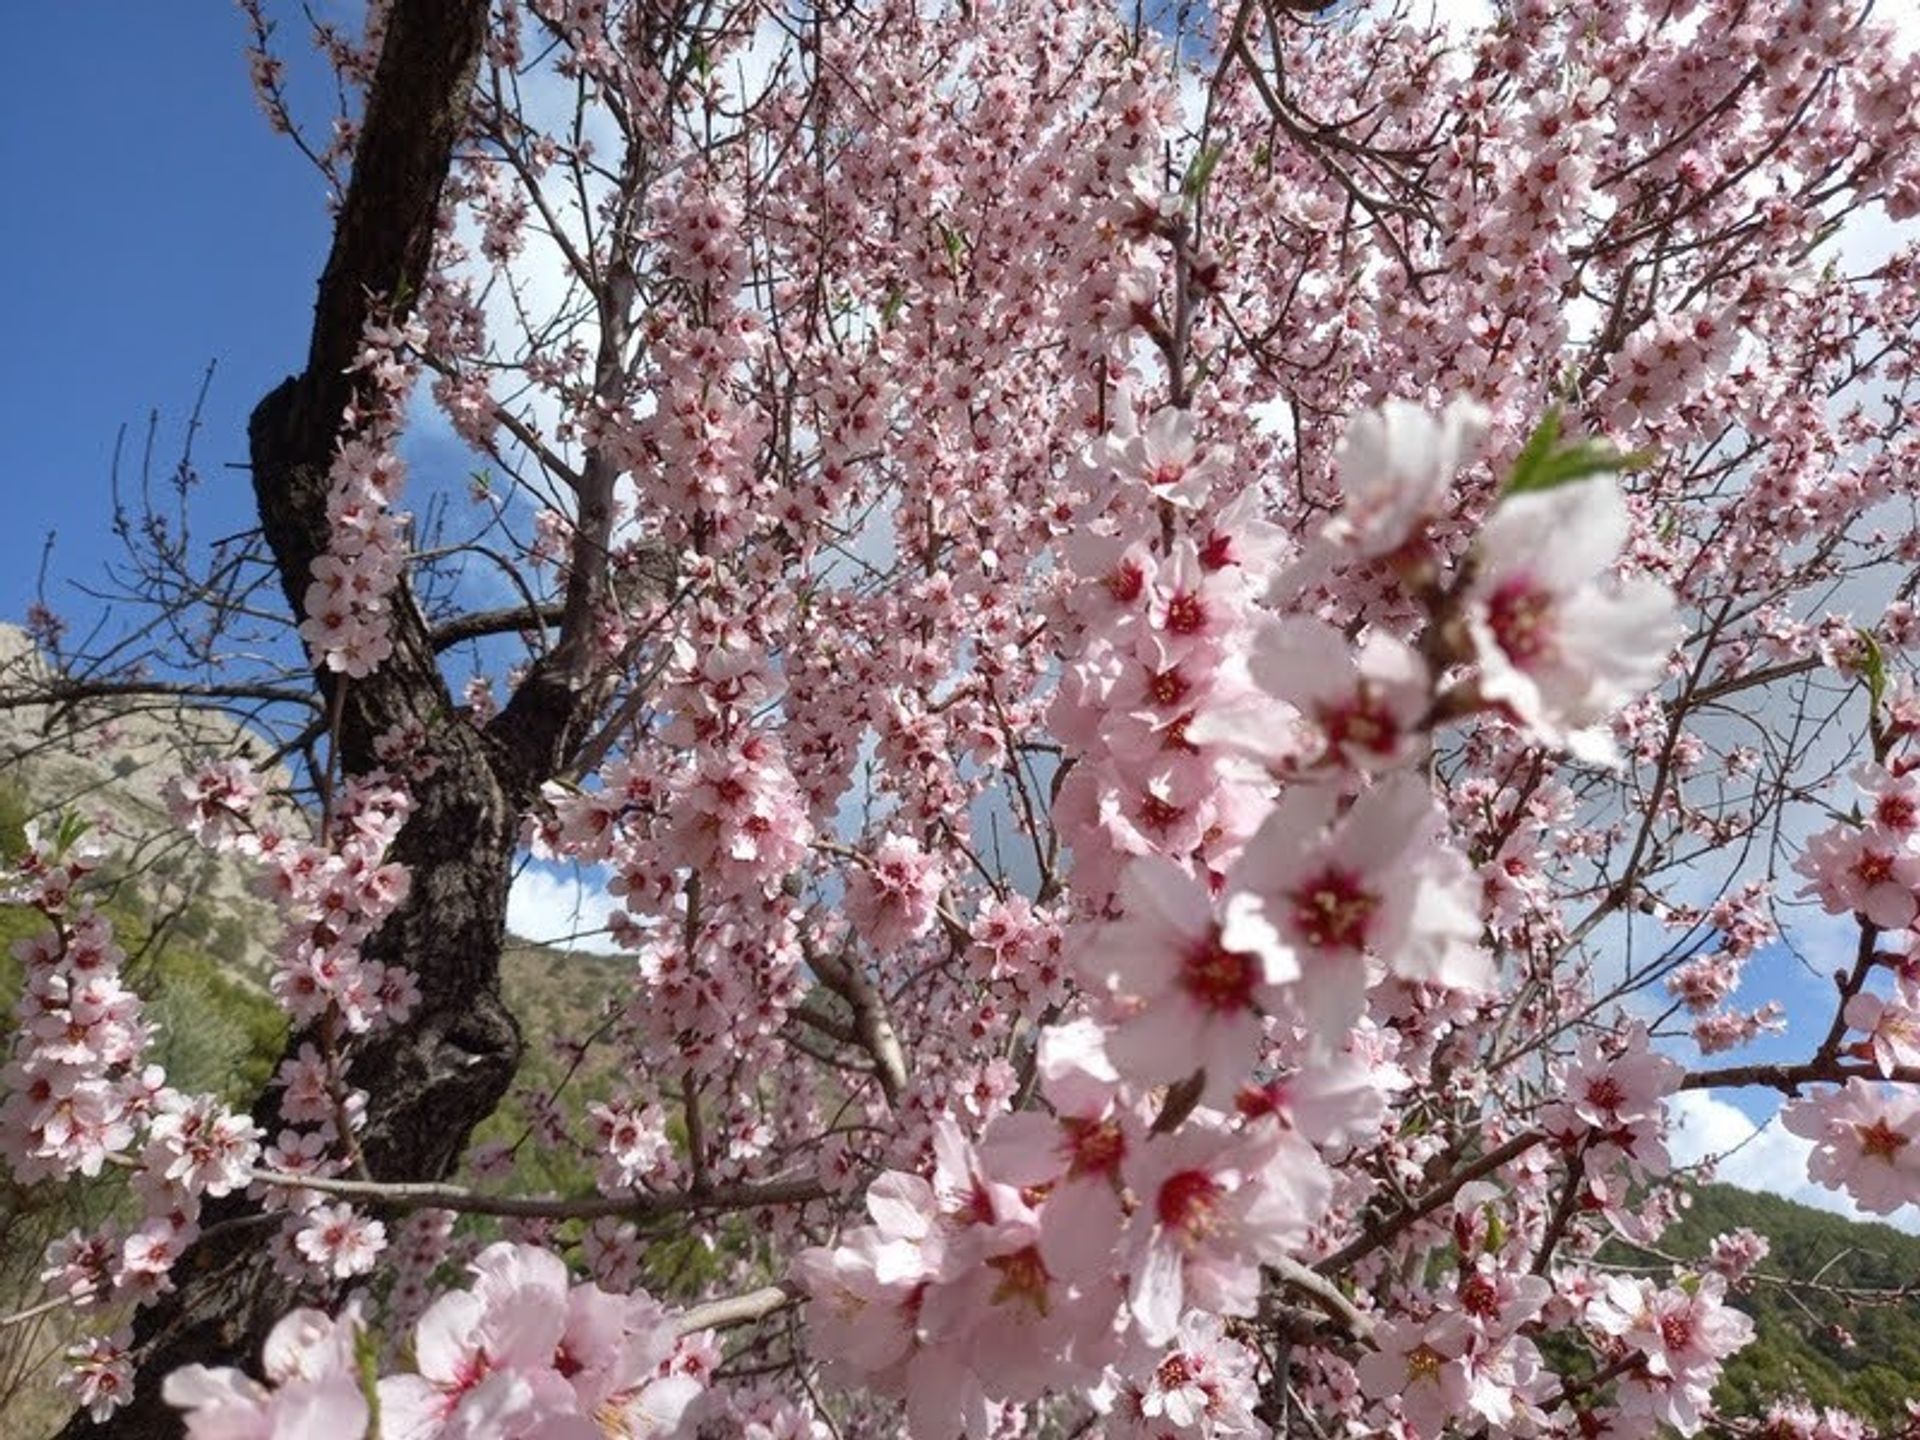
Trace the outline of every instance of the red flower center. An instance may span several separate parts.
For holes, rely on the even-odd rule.
[[[1875,807],[1876,820],[1887,828],[1898,831],[1910,830],[1915,827],[1916,814],[1920,812],[1912,796],[1899,792],[1891,792],[1880,795]]]
[[[1553,595],[1524,576],[1504,582],[1488,599],[1488,622],[1498,644],[1512,663],[1523,671],[1551,658],[1556,648],[1554,631],[1555,605]]]
[[[1884,1117],[1879,1117],[1870,1125],[1856,1125],[1855,1130],[1863,1155],[1892,1163],[1898,1155],[1911,1141],[1911,1137],[1894,1130]]]
[[[1588,1081],[1585,1090],[1587,1100],[1594,1108],[1611,1113],[1617,1111],[1626,1098],[1624,1091],[1616,1079],[1604,1075]]]
[[[1164,462],[1154,469],[1149,478],[1149,488],[1159,489],[1175,486],[1184,478],[1186,470],[1184,465],[1172,462]]]
[[[1180,592],[1168,603],[1164,627],[1170,632],[1179,635],[1192,635],[1204,630],[1207,620],[1207,612],[1199,596],[1191,592]]]
[[[1118,1123],[1113,1120],[1100,1121],[1070,1118],[1062,1122],[1067,1134],[1066,1146],[1070,1157],[1069,1176],[1075,1178],[1098,1174],[1112,1175],[1116,1173],[1125,1153],[1125,1137]]]
[[[1151,830],[1164,831],[1170,828],[1181,819],[1185,812],[1183,808],[1175,805],[1149,792],[1142,799],[1140,805],[1140,817],[1142,825]]]
[[[1182,961],[1179,983],[1189,996],[1205,1009],[1221,1013],[1232,1013],[1253,1008],[1253,992],[1260,976],[1254,956],[1225,949],[1220,942],[1218,930],[1214,928],[1206,938],[1189,950]]]
[[[1358,950],[1365,946],[1369,924],[1378,906],[1378,899],[1360,885],[1359,878],[1348,871],[1331,866],[1293,893],[1295,927],[1312,944],[1323,949]]]
[[[1144,590],[1145,576],[1143,568],[1135,562],[1124,561],[1106,576],[1105,585],[1113,599],[1120,604],[1130,604],[1138,599]]]
[[[1355,748],[1381,755],[1390,754],[1399,739],[1399,725],[1393,714],[1381,703],[1369,687],[1362,686],[1351,698],[1339,705],[1324,705],[1318,708],[1316,717],[1331,751],[1338,757]]]
[[[1185,1387],[1194,1377],[1194,1370],[1188,1357],[1183,1352],[1175,1352],[1166,1357],[1156,1371],[1156,1381],[1163,1390],[1175,1390]]]
[[[1466,1313],[1488,1319],[1496,1317],[1499,1311],[1499,1296],[1497,1287],[1487,1276],[1476,1272],[1468,1277],[1460,1286],[1459,1297],[1462,1308]]]
[[[1156,1212],[1161,1225],[1190,1243],[1203,1240],[1217,1225],[1219,1205],[1225,1189],[1204,1170],[1187,1170],[1175,1174],[1162,1183],[1157,1197]]]
[[[1178,667],[1153,674],[1148,683],[1148,693],[1157,705],[1168,707],[1178,706],[1192,690],[1190,684]]]
[[[1658,1325],[1664,1346],[1670,1351],[1684,1351],[1691,1345],[1694,1335],[1694,1326],[1690,1315],[1683,1311],[1675,1311],[1661,1315]]]
[[[1853,873],[1862,884],[1875,885],[1889,882],[1894,876],[1894,857],[1889,853],[1868,850],[1863,852],[1852,868]]]

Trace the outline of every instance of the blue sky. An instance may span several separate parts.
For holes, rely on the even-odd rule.
[[[194,505],[200,534],[215,537],[251,523],[245,473],[221,467],[245,459],[245,422],[254,400],[300,364],[328,231],[324,181],[285,139],[272,133],[252,96],[244,54],[246,29],[237,7],[212,0],[155,5],[151,0],[89,0],[84,26],[67,6],[20,6],[9,16],[10,72],[0,95],[0,149],[13,198],[0,222],[0,268],[11,277],[6,327],[14,338],[0,357],[0,618],[17,618],[31,599],[44,536],[57,531],[54,574],[91,583],[116,552],[110,531],[109,469],[116,431],[124,424],[136,458],[150,411],[161,413],[158,454],[170,468],[205,367],[217,363],[196,455],[204,480]]]

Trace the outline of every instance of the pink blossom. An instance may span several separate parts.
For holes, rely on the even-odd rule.
[[[673,1324],[646,1295],[613,1296],[590,1285],[571,1286],[564,1263],[549,1251],[503,1242],[488,1247],[473,1263],[473,1287],[441,1296],[421,1317],[414,1338],[419,1373],[383,1377],[379,1384],[382,1432],[399,1440],[438,1440],[442,1437],[543,1437],[592,1439],[602,1421],[636,1437],[669,1433],[702,1387],[688,1375],[662,1373],[673,1350]]]
[[[1829,914],[1860,913],[1880,928],[1902,930],[1920,916],[1920,853],[1901,837],[1871,826],[1863,828],[1840,823],[1809,836],[1804,852],[1795,860],[1794,869],[1809,880],[1800,893],[1816,895]]]
[[[1083,974],[1107,987],[1123,1009],[1105,1049],[1120,1072],[1148,1084],[1180,1080],[1204,1068],[1207,1092],[1224,1102],[1252,1069],[1262,1032],[1262,1014],[1279,1000],[1278,986],[1298,974],[1295,959],[1256,915],[1240,921],[1230,938],[1217,920],[1205,889],[1170,862],[1153,856],[1133,862],[1123,877],[1120,894],[1126,918],[1095,931],[1079,961]]]
[[[1374,1349],[1362,1357],[1355,1369],[1363,1390],[1376,1401],[1394,1403],[1421,1435],[1438,1436],[1450,1420],[1467,1409],[1473,1384],[1466,1355],[1474,1333],[1462,1315],[1447,1313],[1425,1323],[1410,1319],[1385,1319],[1373,1328]]]
[[[1591,1036],[1582,1041],[1576,1059],[1556,1067],[1556,1097],[1541,1108],[1541,1126],[1569,1142],[1588,1136],[1593,1144],[1623,1153],[1650,1174],[1664,1174],[1669,1159],[1665,1144],[1665,1098],[1678,1088],[1685,1069],[1671,1058],[1652,1052],[1645,1026],[1634,1025],[1619,1039]]]
[[[1130,1151],[1124,1167],[1127,1183],[1139,1200],[1122,1245],[1132,1277],[1128,1297],[1135,1325],[1148,1343],[1165,1344],[1177,1333],[1181,1312],[1190,1307],[1224,1315],[1252,1315],[1258,1301],[1260,1261],[1288,1257],[1304,1241],[1308,1226],[1324,1212],[1332,1180],[1310,1145],[1278,1126],[1268,1126],[1243,1134],[1190,1122],[1174,1134]]]
[[[1111,460],[1114,467],[1141,483],[1154,498],[1187,509],[1195,509],[1205,502],[1218,465],[1200,452],[1193,434],[1192,416],[1186,411],[1169,407],[1159,410],[1138,434],[1117,448]]]
[[[1340,814],[1336,792],[1313,786],[1291,787],[1247,845],[1230,877],[1222,934],[1226,945],[1252,944],[1252,937],[1274,935],[1300,976],[1291,993],[1314,1031],[1333,1044],[1361,1017],[1372,958],[1400,978],[1478,991],[1490,988],[1492,976],[1479,943],[1480,925],[1463,862],[1445,846],[1444,821],[1423,781],[1400,773],[1383,779]]]
[[[1125,1216],[1121,1192],[1122,1167],[1132,1149],[1145,1141],[1145,1127],[1120,1101],[1119,1077],[1106,1055],[1103,1029],[1092,1021],[1050,1028],[1042,1037],[1037,1062],[1042,1092],[1056,1111],[1051,1117],[1031,1109],[1001,1115],[988,1127],[980,1146],[981,1167],[992,1179],[1012,1186],[1048,1186],[1040,1216],[1039,1253],[1049,1271],[1076,1280],[1111,1270],[1115,1247]]]
[[[358,1325],[352,1316],[337,1322],[316,1311],[301,1309],[286,1315],[268,1336],[262,1362],[265,1386],[235,1369],[188,1365],[167,1375],[162,1388],[166,1403],[184,1411],[188,1440],[296,1440],[321,1435],[357,1440],[366,1433],[371,1414],[359,1383],[354,1354]]]
[[[1331,537],[1366,557],[1385,555],[1417,536],[1422,525],[1442,512],[1448,488],[1479,446],[1488,424],[1487,412],[1475,402],[1455,398],[1438,416],[1406,400],[1389,399],[1378,407],[1351,418],[1335,458],[1345,505],[1330,528]]]
[[[847,881],[847,911],[857,931],[870,947],[884,954],[926,933],[933,923],[943,879],[938,861],[909,836],[890,836],[875,847],[868,863],[854,867]]]
[[[1104,1432],[1114,1440],[1168,1440],[1172,1437],[1215,1437],[1219,1440],[1263,1436],[1268,1432],[1254,1414],[1259,1397],[1257,1356],[1244,1344],[1230,1335],[1219,1317],[1189,1311],[1166,1352],[1146,1355],[1140,1364],[1123,1366],[1093,1398],[1108,1411]]]
[[[1208,708],[1187,730],[1198,743],[1219,743],[1279,767],[1319,762],[1376,771],[1401,764],[1417,751],[1422,741],[1417,727],[1431,700],[1427,667],[1414,650],[1383,631],[1371,630],[1357,650],[1324,621],[1287,615],[1260,628],[1253,637],[1247,664],[1257,695]],[[1277,700],[1297,712],[1305,732],[1275,721],[1273,702]]]
[[[247,1184],[259,1149],[259,1129],[249,1117],[234,1114],[208,1098],[173,1097],[150,1122],[143,1160],[149,1171],[189,1194],[224,1195]]]
[[[1753,1320],[1725,1304],[1725,1277],[1711,1272],[1661,1290],[1648,1280],[1618,1276],[1608,1277],[1602,1295],[1588,1309],[1592,1325],[1641,1355],[1641,1365],[1628,1371],[1620,1381],[1621,1408],[1629,1414],[1647,1414],[1688,1435],[1698,1431],[1723,1360],[1752,1340]]]
[[[1858,1206],[1877,1214],[1890,1214],[1905,1204],[1920,1201],[1920,1112],[1920,1099],[1909,1093],[1852,1078],[1839,1088],[1821,1088],[1812,1094],[1789,1102],[1780,1112],[1780,1123],[1791,1133],[1815,1143],[1807,1168],[1811,1178],[1826,1188],[1845,1192]]]
[[[306,1212],[295,1237],[295,1245],[301,1255],[318,1268],[342,1280],[370,1272],[385,1245],[385,1227],[381,1222],[362,1215],[346,1204],[322,1204]]]
[[[1714,1270],[1725,1277],[1729,1285],[1738,1287],[1747,1276],[1771,1252],[1771,1243],[1767,1238],[1746,1227],[1740,1228],[1715,1236],[1709,1247],[1710,1262]]]
[[[133,1369],[129,1353],[131,1331],[123,1330],[110,1337],[94,1336],[68,1348],[66,1352],[67,1369],[61,1377],[60,1384],[97,1424],[103,1422],[132,1398]]]
[[[1479,692],[1488,701],[1502,706],[1538,739],[1594,763],[1614,763],[1614,746],[1599,725],[1661,677],[1669,652],[1683,635],[1670,592],[1652,579],[1611,580],[1607,573],[1628,537],[1631,517],[1614,482],[1600,478],[1507,498],[1486,522],[1477,541],[1478,564],[1467,592],[1465,616],[1479,663]]]

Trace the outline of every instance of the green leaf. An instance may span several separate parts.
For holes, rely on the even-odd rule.
[[[904,288],[895,286],[889,293],[884,303],[881,314],[882,328],[891,326],[900,313],[904,305]]]
[[[75,810],[63,810],[59,815],[54,837],[56,859],[64,857],[68,852],[92,827],[91,823]]]
[[[1183,181],[1183,191],[1189,199],[1198,199],[1203,193],[1224,151],[1224,146],[1216,144],[1205,148],[1195,157]]]
[[[1860,667],[1873,706],[1877,711],[1883,700],[1887,685],[1887,671],[1884,653],[1872,633],[1864,628],[1855,630],[1865,656]]]
[[[1518,493],[1532,487],[1531,480],[1559,442],[1561,431],[1561,409],[1556,405],[1548,409],[1529,437],[1516,459],[1506,487],[1506,493]]]
[[[360,1388],[367,1402],[369,1410],[369,1423],[366,1435],[368,1440],[380,1440],[381,1433],[378,1388],[380,1349],[378,1339],[370,1328],[362,1328],[355,1336],[355,1357]]]
[[[1490,1254],[1499,1252],[1504,1246],[1507,1233],[1506,1225],[1494,1205],[1488,1204],[1484,1208],[1487,1224],[1485,1250]]]
[[[1598,475],[1618,473],[1642,467],[1655,457],[1648,451],[1622,452],[1606,441],[1586,439],[1567,441],[1562,438],[1560,409],[1556,406],[1550,407],[1517,456],[1502,493],[1509,495],[1543,492]]]

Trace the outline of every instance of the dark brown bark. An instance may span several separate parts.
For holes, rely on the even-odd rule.
[[[418,724],[431,738],[438,770],[413,788],[417,808],[398,838],[394,856],[412,871],[410,897],[366,948],[369,956],[408,966],[419,979],[423,1001],[407,1024],[382,1033],[352,1052],[350,1082],[370,1095],[361,1151],[375,1179],[439,1180],[451,1171],[475,1126],[491,1112],[512,1078],[520,1053],[520,1031],[499,995],[498,973],[518,809],[544,776],[538,773],[558,736],[578,730],[579,688],[563,686],[529,704],[540,736],[531,742],[457,723],[428,629],[404,586],[395,596],[392,659],[364,681],[315,676],[324,704],[340,706],[339,758],[347,774],[374,768],[373,738],[395,725]],[[253,480],[263,530],[294,613],[299,614],[313,559],[327,547],[327,470],[356,380],[348,371],[375,303],[402,318],[425,278],[453,146],[463,128],[488,21],[486,0],[395,0],[317,303],[306,370],[266,395],[249,425]],[[207,1206],[207,1234],[178,1267],[176,1292],[141,1313],[134,1329],[140,1357],[134,1402],[101,1425],[77,1415],[63,1435],[173,1440],[184,1428],[159,1395],[163,1375],[185,1363],[255,1365],[266,1330],[299,1298],[274,1274],[264,1244],[272,1229],[245,1201],[231,1200]],[[276,1108],[270,1091],[255,1112],[270,1125]]]

